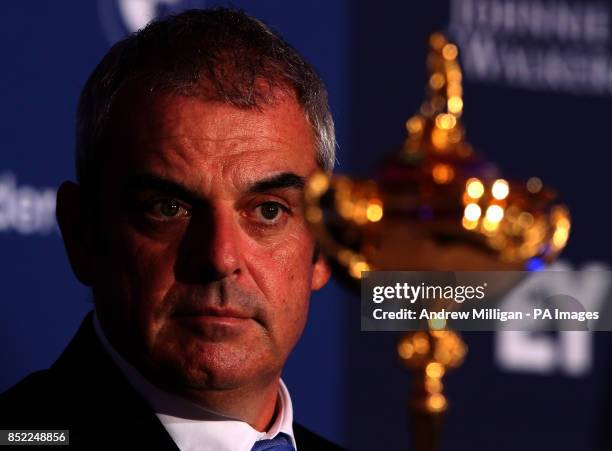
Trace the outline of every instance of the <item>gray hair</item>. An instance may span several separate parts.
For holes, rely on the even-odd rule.
[[[311,65],[292,47],[260,21],[240,11],[223,8],[192,10],[151,23],[143,29],[119,42],[112,47],[91,74],[80,96],[77,117],[76,142],[76,162],[77,180],[85,187],[91,189],[97,176],[97,168],[108,126],[113,99],[121,89],[129,83],[152,92],[161,91],[222,101],[240,108],[258,108],[273,100],[272,91],[276,89],[292,91],[314,131],[317,164],[325,171],[332,172],[335,160],[335,131],[324,84]]]

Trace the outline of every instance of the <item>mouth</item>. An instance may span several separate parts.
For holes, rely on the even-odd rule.
[[[253,318],[245,312],[236,309],[215,307],[203,307],[199,308],[180,311],[175,312],[174,317],[182,324],[195,331],[200,335],[219,338],[220,336],[233,335],[248,325]]]
[[[216,307],[204,307],[200,308],[181,310],[178,311],[173,315],[182,318],[205,317],[209,317],[216,319],[226,318],[240,320],[251,319],[251,315],[237,309]]]

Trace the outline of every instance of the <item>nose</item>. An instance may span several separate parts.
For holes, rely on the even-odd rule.
[[[194,215],[187,231],[182,241],[177,271],[177,275],[189,282],[196,283],[219,281],[227,277],[234,277],[240,274],[242,265],[242,259],[240,251],[240,234],[239,225],[236,220],[234,210],[228,206],[211,206],[206,213],[198,216]]]
[[[210,243],[208,250],[208,257],[210,270],[216,278],[220,279],[240,272],[239,231],[235,220],[233,211],[224,211],[217,209],[212,213],[213,221],[212,232],[209,239]]]

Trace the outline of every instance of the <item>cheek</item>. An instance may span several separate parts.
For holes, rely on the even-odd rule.
[[[104,263],[102,282],[113,287],[110,300],[116,307],[122,310],[121,316],[133,324],[139,324],[139,328],[146,330],[147,335],[162,326],[158,322],[163,316],[165,307],[162,301],[175,282],[173,269],[177,251],[177,245],[170,243],[161,243],[143,235],[128,227],[117,229],[110,242],[108,258]]]
[[[131,275],[134,285],[134,289],[142,294],[140,301],[153,304],[159,304],[175,281],[174,272],[178,246],[173,243],[161,243],[137,234],[130,234],[127,248],[129,252],[127,260],[130,266]]]
[[[278,242],[271,246],[252,250],[252,254],[258,254],[255,259],[260,281],[270,294],[283,292],[299,294],[309,290],[312,272],[312,259],[313,245],[310,237],[302,233],[294,233],[286,236]],[[279,296],[270,296],[274,298]]]
[[[294,343],[302,330],[306,321],[311,290],[311,282],[313,269],[312,258],[313,246],[311,237],[301,234],[289,235],[274,247],[263,250],[260,249],[259,257],[254,259],[250,271],[259,288],[264,294],[267,301],[271,332],[279,338]]]

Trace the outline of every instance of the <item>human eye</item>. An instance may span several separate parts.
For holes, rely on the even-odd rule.
[[[148,216],[155,220],[162,221],[169,221],[188,218],[191,214],[189,207],[177,199],[175,198],[160,198],[152,201],[147,208],[147,212]]]
[[[289,208],[281,203],[274,201],[267,201],[257,205],[254,210],[254,216],[256,221],[264,226],[273,226],[281,224],[289,212]]]

